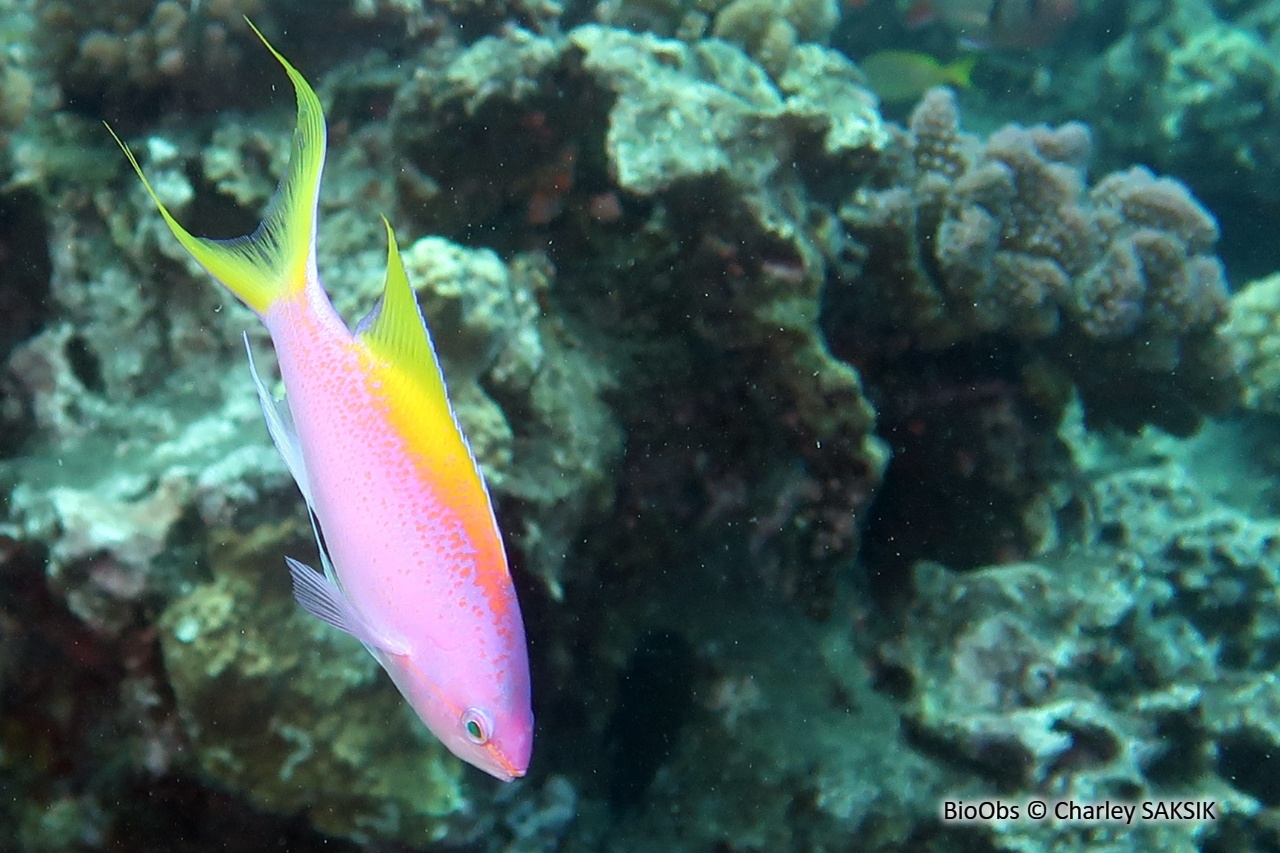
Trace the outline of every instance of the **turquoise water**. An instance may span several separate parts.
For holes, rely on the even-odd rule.
[[[394,0],[0,1],[0,851],[563,851],[1274,850],[1279,659],[1280,438],[1280,254],[1268,231],[1280,194],[1280,4],[1271,0],[999,3],[800,0]],[[317,89],[329,123],[315,247],[320,274],[337,310],[353,328],[380,297],[390,219],[445,375],[455,416],[487,481],[528,635],[536,726],[528,776],[505,785],[457,760],[425,728],[362,646],[294,604],[284,556],[320,565],[306,508],[265,428],[242,348],[245,330],[271,391],[282,393],[264,326],[190,259],[165,226],[102,122],[132,147],[160,199],[193,234],[223,239],[253,232],[288,165],[295,109],[286,76],[244,22],[246,15]]]

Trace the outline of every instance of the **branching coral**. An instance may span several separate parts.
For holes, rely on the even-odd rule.
[[[1251,408],[1273,413],[1280,412],[1280,334],[1277,330],[1276,317],[1280,315],[1280,273],[1251,283],[1234,295],[1231,301],[1230,320],[1226,330],[1241,364],[1245,387],[1245,403]]]
[[[1201,413],[1217,409],[1232,398],[1232,362],[1215,328],[1225,318],[1226,288],[1221,264],[1211,253],[1218,236],[1216,222],[1180,184],[1138,168],[1111,174],[1086,191],[1085,172],[1090,150],[1088,131],[1076,123],[1057,128],[1008,126],[984,141],[961,131],[953,95],[934,89],[917,108],[900,142],[909,155],[885,162],[885,173],[850,198],[840,212],[860,258],[832,296],[833,314],[859,317],[836,335],[844,338],[869,329],[910,335],[919,347],[933,351],[993,334],[1031,344],[1048,361],[1079,382],[1091,417],[1128,426],[1151,421],[1182,430]],[[1145,381],[1157,379],[1176,402],[1152,410],[1141,400],[1131,409],[1103,386]]]

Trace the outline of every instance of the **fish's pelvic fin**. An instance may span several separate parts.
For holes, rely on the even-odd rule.
[[[309,502],[307,507],[309,519],[325,576],[329,581],[341,589],[341,585],[331,559],[328,553],[327,546],[321,533],[317,516],[313,507]]]
[[[294,597],[304,610],[327,624],[353,636],[366,646],[393,655],[407,654],[407,647],[386,637],[370,625],[354,607],[335,583],[320,573],[293,558],[285,557],[291,573]]]
[[[252,378],[270,436],[304,498],[325,576],[331,582],[337,585],[337,577],[320,530],[314,507],[314,501],[303,453],[287,400],[276,400],[267,388],[256,368],[248,334],[244,332],[243,337]]]
[[[359,324],[357,332],[371,350],[399,367],[415,380],[434,403],[448,407],[443,377],[436,354],[414,293],[407,277],[390,222],[384,217],[388,243],[387,267],[383,294],[374,310]]]
[[[252,378],[269,433],[279,452],[309,507],[313,503],[308,477],[301,448],[287,402],[274,399],[258,373],[247,333],[243,333],[243,338]]]
[[[281,182],[261,224],[253,234],[230,240],[213,240],[192,235],[174,217],[158,197],[130,148],[107,126],[141,180],[171,232],[201,266],[255,312],[263,316],[279,298],[299,292],[314,274],[316,210],[326,145],[325,119],[318,97],[302,75],[267,41],[264,35],[246,18],[251,28],[286,71],[296,91],[297,124],[293,138],[287,174]]]

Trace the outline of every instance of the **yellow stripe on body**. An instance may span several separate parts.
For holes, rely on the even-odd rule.
[[[455,568],[462,573],[457,579],[472,582],[481,589],[488,608],[499,624],[507,618],[514,604],[505,552],[482,475],[443,392],[443,382],[439,382],[440,394],[425,394],[420,376],[405,370],[400,363],[382,361],[371,366],[369,373],[381,417],[399,441],[396,450],[411,464],[415,488],[422,489],[423,504],[415,511],[420,535],[438,541],[440,533],[432,507],[443,507],[460,526],[466,542],[454,543],[464,546],[471,554],[470,565],[474,567],[474,574],[460,565]],[[369,354],[380,361],[372,347]]]

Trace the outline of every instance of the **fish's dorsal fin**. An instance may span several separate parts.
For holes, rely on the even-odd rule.
[[[388,241],[386,278],[383,293],[376,307],[359,325],[357,333],[370,349],[398,367],[417,382],[432,402],[448,407],[444,380],[436,354],[414,293],[409,283],[390,222],[384,217]]]
[[[442,370],[414,292],[408,280],[390,222],[383,216],[388,242],[387,269],[383,295],[372,311],[357,324],[356,334],[372,351],[398,367],[417,384],[430,404],[447,415],[466,452],[472,467],[489,501],[488,488],[479,465],[448,398]]]
[[[406,655],[409,649],[403,644],[390,639],[368,623],[336,584],[315,570],[290,557],[286,557],[292,580],[294,597],[302,608],[320,620],[353,636],[366,646],[393,655]]]

